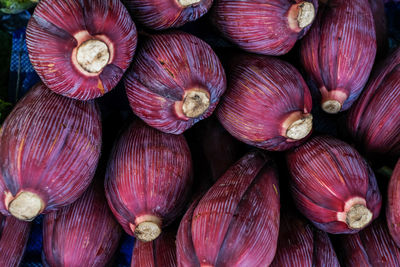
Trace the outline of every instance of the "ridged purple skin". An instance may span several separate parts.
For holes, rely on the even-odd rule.
[[[243,54],[234,58],[230,65],[228,80],[228,88],[217,110],[217,115],[220,122],[229,133],[239,140],[247,144],[268,150],[277,151],[283,151],[303,143],[306,138],[296,141],[282,135],[282,124],[285,119],[290,113],[298,111],[304,114],[310,114],[312,107],[312,101],[310,92],[305,82],[299,72],[291,65],[279,59],[271,57],[259,55]]]
[[[224,70],[218,58],[209,45],[197,37],[181,32],[169,32],[171,33],[157,34],[147,37],[141,43],[134,61],[125,78],[125,86],[130,105],[134,113],[151,126],[166,133],[181,134],[197,122],[210,116],[214,110],[226,88],[226,79]],[[201,87],[210,94],[210,104],[203,114],[195,118],[190,118],[183,115],[179,115],[176,111],[175,105],[184,100],[184,92],[195,87]]]
[[[332,244],[329,238],[328,234],[315,228],[314,229],[314,245],[313,262],[315,267],[340,267],[339,261],[337,257],[336,253],[333,248]]]
[[[81,197],[74,203],[57,211],[48,214],[44,216],[43,227],[43,249],[42,258],[45,266],[58,267],[89,266],[107,266],[118,247],[120,238],[122,234],[122,228],[115,219],[107,204],[102,184],[95,181]]]
[[[313,138],[301,146],[287,153],[287,163],[291,176],[291,183],[292,195],[296,205],[301,212],[318,228],[329,233],[354,233],[360,230],[352,229],[343,221],[338,218],[340,212],[348,212],[345,208],[346,202],[356,197],[363,201],[357,204],[365,204],[372,214],[372,219],[375,219],[379,214],[381,206],[381,197],[373,171],[366,162],[354,148],[340,140],[327,136],[318,136]]]
[[[400,266],[400,250],[391,238],[385,222],[383,219],[378,219],[362,231],[354,235],[346,235],[340,237],[340,243],[343,262],[342,262],[345,267],[357,267],[372,266],[370,267],[386,266],[391,267]]]
[[[380,0],[369,0],[369,2],[373,16],[376,35],[377,47],[377,54],[376,58],[381,58],[381,57],[386,55],[389,47],[388,41],[387,28],[387,23],[384,6],[384,1]]]
[[[177,256],[178,266],[266,266],[270,264],[275,254],[279,228],[279,208],[280,210],[277,176],[272,160],[259,151],[249,153],[243,157],[222,176],[198,202],[194,202],[185,215],[179,227],[177,238]]]
[[[342,254],[341,260],[342,258],[341,264],[345,267],[372,267],[362,241],[359,234],[353,234],[351,235],[344,235],[339,237],[341,249],[342,250],[338,251],[341,256]]]
[[[135,25],[126,9],[120,0],[41,0],[38,4],[28,25],[26,35],[27,46],[31,63],[42,80],[50,89],[59,94],[81,100],[87,100],[99,97],[110,91],[115,87],[130,64],[136,48],[137,40],[137,34]],[[102,36],[109,40],[109,49],[113,55],[106,66],[97,75],[90,75],[81,71],[72,60],[74,49],[88,38],[92,39]],[[87,31],[88,35],[82,41],[74,35],[82,31]]]
[[[397,48],[375,71],[366,88],[358,100],[350,111],[347,122],[348,129],[354,140],[358,143],[360,148],[365,151],[368,156],[373,157],[378,157],[383,155],[396,157],[400,157],[400,107],[399,103],[400,99],[400,48]]]
[[[123,0],[126,6],[132,13],[134,19],[147,27],[155,30],[159,30],[179,27],[188,22],[194,21],[203,16],[208,11],[214,0],[201,0],[197,3],[186,7],[179,4],[178,0]]]
[[[117,219],[127,233],[133,237],[134,233],[130,225],[138,226],[137,218],[146,215],[157,216],[161,221],[161,226],[165,227],[170,223],[180,214],[187,203],[192,183],[192,164],[190,150],[183,135],[173,135],[160,132],[146,125],[138,119],[130,125],[115,144],[108,164],[105,185],[107,199],[110,207]]]
[[[280,226],[277,252],[273,261],[270,267],[293,266],[337,267],[340,266],[335,252],[333,249],[330,239],[326,233],[316,229],[303,219],[300,218],[289,212],[282,212]]]
[[[374,29],[374,20],[368,0],[351,1],[345,0],[330,0],[327,5],[321,6],[317,18],[308,34],[301,42],[301,60],[304,67],[307,72],[318,87],[322,97],[322,101],[329,100],[337,100],[342,103],[341,111],[347,110],[359,96],[367,81],[373,65],[376,53],[376,38]],[[343,94],[341,98],[335,94]]]
[[[313,234],[313,229],[311,225],[304,220],[287,212],[282,212],[281,215],[278,244],[276,254],[270,267],[293,266],[313,266],[313,251],[314,247]]]
[[[393,239],[396,243],[399,248],[400,246],[400,158],[397,163],[389,183],[388,190],[388,201],[386,211],[386,217],[389,231]]]
[[[175,239],[176,237],[175,232],[163,232],[156,240],[149,242],[143,242],[136,240],[134,248],[131,263],[131,267],[173,267],[177,266],[176,259],[176,250]]]
[[[201,199],[201,196],[198,196],[193,202],[188,209],[182,219],[180,223],[176,239],[176,251],[177,263],[180,267],[184,266],[188,266],[199,267],[200,264],[195,251],[192,239],[192,233],[191,229],[193,218],[193,213],[197,205]]]
[[[2,195],[0,203],[0,212],[6,215],[10,215],[7,209],[10,201],[21,191],[28,191],[38,194],[43,200],[45,205],[43,213],[58,209],[73,202],[81,196],[89,185],[94,175],[99,158],[102,142],[102,134],[100,112],[95,102],[91,101],[84,102],[71,99],[55,94],[40,82],[32,88],[23,99],[19,101],[0,129],[0,191]]]
[[[31,225],[29,222],[24,222],[17,219],[11,216],[7,216],[7,217],[0,215],[0,266],[11,267],[15,267],[19,266],[23,256],[29,236]]]
[[[241,0],[216,0],[211,11],[214,23],[221,33],[228,39],[244,50],[250,52],[267,55],[280,55],[285,54],[290,51],[298,39],[302,38],[306,34],[310,28],[311,24],[299,31],[294,31],[289,27],[288,18],[288,11],[292,5],[304,1],[298,0],[291,1],[289,0],[269,0],[263,1]],[[318,0],[308,0],[303,2],[308,2],[313,3],[316,15],[318,8]]]

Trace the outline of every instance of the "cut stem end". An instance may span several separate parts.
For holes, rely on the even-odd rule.
[[[315,15],[315,9],[313,4],[309,2],[302,2],[301,4],[300,2],[298,9],[299,9],[297,19],[299,28],[303,29],[304,28],[311,24],[314,19]]]
[[[290,124],[286,132],[286,136],[291,139],[296,140],[300,140],[306,137],[311,132],[312,128],[312,122],[313,118],[311,114],[308,114],[302,118],[297,120]]]
[[[322,103],[322,109],[327,113],[332,114],[336,114],[341,111],[342,105],[338,100],[328,100]]]
[[[304,28],[310,25],[313,21],[315,17],[315,9],[313,4],[309,2],[304,1],[299,3],[298,3],[291,6],[288,13],[288,21],[290,29],[291,29],[296,32],[299,32]]]
[[[104,67],[109,63],[110,58],[110,54],[108,46],[103,41],[95,39],[91,39],[82,43],[77,50],[76,59],[79,65],[86,71],[90,73],[97,73],[101,72]]]
[[[346,215],[346,222],[348,226],[352,229],[358,230],[362,229],[370,223],[372,219],[373,215],[371,211],[364,205],[360,204],[357,204],[352,206],[349,210]]]
[[[151,221],[144,221],[137,225],[137,226],[134,233],[136,238],[141,241],[144,242],[149,242],[154,240],[161,234],[161,230],[160,226],[156,223]]]
[[[179,5],[181,5],[183,7],[187,7],[192,5],[197,4],[201,2],[201,0],[178,0]]]
[[[184,98],[182,106],[182,111],[185,116],[189,118],[195,118],[200,116],[207,110],[210,105],[210,97],[208,92],[204,90],[200,89],[193,89],[188,91],[187,91]]]
[[[34,218],[40,214],[44,206],[44,202],[37,194],[30,192],[21,192],[17,197],[10,202],[8,206],[8,211],[15,217],[20,220],[28,221],[32,221]]]

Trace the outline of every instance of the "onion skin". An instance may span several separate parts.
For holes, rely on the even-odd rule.
[[[195,201],[189,209],[182,220],[177,234],[177,256],[178,266],[266,266],[270,264],[275,254],[278,236],[279,222],[279,195],[277,183],[277,174],[270,159],[259,151],[249,153],[243,157],[222,176],[199,201]]]
[[[140,239],[137,231],[142,222],[149,221],[156,224],[159,230],[172,222],[183,210],[188,199],[192,182],[192,163],[189,148],[184,137],[180,135],[165,134],[146,125],[142,121],[136,120],[124,132],[115,145],[108,164],[105,185],[107,199],[112,212],[128,234]]]
[[[0,266],[15,267],[19,266],[24,254],[25,249],[27,244],[31,227],[31,223],[21,221],[11,216],[7,216],[7,217],[0,215]]]
[[[314,24],[309,33],[301,42],[301,61],[306,71],[319,89],[322,99],[321,105],[324,111],[331,113],[337,113],[349,109],[353,103],[358,97],[363,89],[367,81],[373,65],[376,53],[376,40],[375,31],[371,31],[374,27],[374,21],[370,6],[367,0],[354,1],[340,0],[330,0],[327,5],[320,7],[320,11]]]
[[[400,156],[400,115],[400,107],[399,103],[400,99],[400,49],[396,49],[375,71],[360,98],[352,108],[349,113],[347,121],[347,127],[354,140],[358,143],[359,147],[366,153],[368,157],[377,158],[384,156],[391,156],[395,158]]]
[[[74,203],[57,211],[52,212],[44,216],[43,227],[43,261],[46,266],[62,267],[85,266],[107,266],[118,247],[122,231],[121,227],[115,219],[107,204],[104,194],[102,184],[95,181],[94,185],[90,186],[88,190]]]
[[[144,243],[136,240],[132,256],[131,267],[173,267],[177,266],[176,259],[176,250],[175,239],[176,233],[172,231],[167,231],[169,232],[162,233],[159,238],[151,242]]]
[[[386,211],[386,215],[388,227],[391,236],[396,243],[399,248],[400,246],[400,159],[398,161],[395,168],[389,183],[388,190],[388,202]]]
[[[168,33],[151,35],[141,42],[135,60],[125,78],[125,86],[130,105],[134,113],[149,125],[165,133],[181,134],[197,122],[210,116],[214,110],[226,88],[225,72],[218,58],[209,45],[200,39],[190,34],[175,31]],[[201,90],[204,97],[208,97],[209,105],[202,113],[197,116],[186,115],[182,105],[186,100],[186,95],[193,90]]]
[[[217,111],[218,119],[227,131],[236,138],[245,143],[263,149],[275,151],[283,151],[298,145],[305,141],[312,131],[312,117],[310,113],[312,108],[312,102],[311,95],[307,86],[300,74],[292,65],[276,58],[258,55],[242,54],[229,63],[228,90],[222,99]],[[311,121],[311,125],[300,140],[291,139],[287,136],[287,125],[285,126],[286,119],[293,114],[298,114],[298,119],[307,118]]]
[[[136,28],[128,12],[120,0],[65,0],[61,1],[55,0],[40,0],[28,24],[26,36],[27,46],[31,63],[43,82],[52,90],[57,93],[74,99],[87,100],[99,97],[110,91],[115,87],[130,64],[136,48],[137,40]],[[75,53],[82,43],[91,39],[100,39],[108,46],[109,59],[103,64],[107,64],[99,71],[90,73],[81,68],[76,59]]]
[[[335,252],[332,246],[330,239],[326,233],[316,229],[304,220],[293,214],[286,211],[282,212],[279,237],[278,242],[278,248],[274,260],[270,266],[272,267],[287,266],[313,266],[338,267],[340,266]]]
[[[318,4],[317,0],[304,1],[296,0],[295,1],[281,0],[253,1],[249,0],[216,0],[211,11],[213,20],[215,25],[222,34],[224,36],[245,51],[268,55],[283,55],[290,51],[298,39],[302,38],[306,34],[310,28],[312,20],[309,22],[308,26],[301,28],[296,24],[294,28],[291,28],[289,20],[295,21],[296,19],[290,12],[291,7],[293,7],[297,4],[303,3],[312,4],[314,10],[313,17],[317,14]]]
[[[349,145],[335,138],[326,136],[317,136],[301,146],[287,153],[287,164],[292,177],[291,182],[292,195],[299,210],[318,228],[329,233],[355,233],[366,227],[370,222],[378,216],[381,206],[381,197],[374,174],[372,170],[358,152]],[[352,217],[356,211],[357,217]]]
[[[93,178],[99,158],[102,142],[102,132],[100,112],[95,102],[91,101],[83,102],[63,97],[54,93],[41,83],[32,88],[27,94],[15,107],[5,121],[0,130],[0,191],[2,196],[0,203],[0,212],[7,216],[11,215],[10,208],[13,202],[26,192],[33,193],[41,199],[41,209],[30,217],[18,217],[22,220],[32,220],[40,213],[46,213],[72,203],[83,194]]]
[[[389,232],[383,219],[378,219],[369,226],[357,234],[340,236],[340,242],[342,257],[342,265],[346,267],[381,266],[400,266],[400,250],[390,236]]]
[[[180,27],[189,22],[197,20],[205,14],[210,8],[214,0],[199,0],[199,2],[191,5],[181,5],[178,0],[169,0],[165,1],[157,0],[124,0],[126,7],[132,12],[134,19],[151,29],[158,30]]]

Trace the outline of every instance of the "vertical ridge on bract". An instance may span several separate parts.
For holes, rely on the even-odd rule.
[[[376,158],[383,155],[394,156],[400,156],[400,126],[400,115],[400,105],[397,104],[400,99],[400,85],[399,81],[400,73],[400,49],[396,49],[393,53],[386,58],[375,70],[366,88],[358,100],[350,111],[347,121],[347,126],[352,137],[358,144],[362,150],[366,152],[369,157]]]
[[[160,237],[153,241],[144,243],[145,242],[137,241],[136,240],[132,255],[131,267],[143,267],[147,266],[152,267],[173,267],[177,266],[176,259],[175,230],[170,229],[166,231],[168,232],[163,232]]]
[[[119,0],[86,0],[82,1],[74,0],[57,1],[53,0],[40,0],[28,24],[26,35],[26,41],[30,59],[33,66],[42,80],[50,89],[59,94],[81,100],[85,100],[97,98],[112,90],[116,85],[129,65],[136,49],[137,37],[136,27],[127,10]],[[92,45],[87,46],[87,50],[81,48],[90,41]]]
[[[318,9],[318,1],[314,0],[306,1],[271,0],[265,1],[233,0],[216,0],[211,11],[212,18],[216,27],[227,38],[245,51],[268,55],[280,55],[285,54],[291,50],[297,40],[301,38],[308,32],[316,14]],[[306,16],[299,16],[300,11],[305,11]],[[303,23],[298,20],[301,19]]]
[[[286,150],[302,143],[312,133],[312,117],[311,113],[312,103],[310,92],[300,73],[290,64],[276,58],[258,55],[244,54],[235,57],[229,62],[228,89],[217,110],[218,119],[227,131],[242,142],[267,150],[278,151]]]
[[[47,212],[73,202],[85,191],[93,177],[100,154],[101,146],[101,127],[100,112],[97,106],[93,101],[83,102],[70,99],[57,95],[52,92],[41,83],[31,89],[25,97],[19,102],[3,124],[0,134],[0,170],[1,174],[0,185],[3,195],[0,205],[3,214],[9,214],[9,204],[21,194],[35,194],[42,200],[42,206],[40,212]]]
[[[287,153],[287,164],[292,177],[291,186],[295,203],[301,212],[314,223],[315,227],[330,233],[355,233],[362,229],[378,216],[381,205],[381,197],[374,174],[369,166],[354,148],[340,140],[327,136],[317,136],[301,146]]]
[[[128,234],[138,236],[134,232],[140,224],[148,222],[153,226],[157,225],[159,229],[165,227],[177,217],[185,206],[192,182],[192,164],[190,152],[185,139],[182,135],[173,135],[163,133],[146,125],[142,121],[136,120],[124,131],[115,145],[108,164],[105,185],[108,202],[115,216]]]
[[[217,266],[224,264],[232,266],[242,264],[248,266],[268,265],[272,260],[275,253],[278,235],[279,223],[279,196],[277,176],[272,160],[260,151],[255,151],[247,154],[229,169],[225,173],[198,202],[194,203],[185,215],[179,227],[177,239],[177,258],[179,266]]]
[[[386,215],[388,228],[391,236],[396,243],[399,248],[400,246],[400,158],[397,163],[393,173],[390,180],[388,188],[388,200],[386,210]]]
[[[131,12],[135,20],[137,20],[145,26],[155,30],[160,30],[175,27],[173,28],[179,27],[189,22],[194,21],[200,18],[208,11],[214,0],[188,0],[184,1],[180,0],[170,0],[166,1],[152,0],[125,0],[123,1]]]
[[[96,180],[82,196],[74,203],[57,211],[45,215],[43,223],[43,260],[50,266],[101,266],[106,265],[112,257],[118,246],[122,230],[109,209],[103,192],[102,183]]]
[[[197,122],[210,116],[214,110],[226,88],[225,72],[217,56],[208,44],[193,35],[181,32],[174,31],[169,33],[157,34],[145,37],[138,50],[135,60],[125,78],[126,92],[133,112],[149,125],[166,133],[181,134]]]
[[[20,221],[15,218],[11,216],[6,216],[0,215],[0,223],[1,227],[0,232],[0,266],[19,266],[24,254],[25,249],[27,244],[31,227],[31,223],[25,222]]]
[[[348,109],[358,97],[367,81],[374,62],[376,51],[376,42],[375,31],[371,31],[374,27],[374,22],[371,9],[367,0],[356,1],[336,0],[331,0],[325,5],[320,7],[320,11],[314,24],[309,33],[301,42],[301,60],[304,67],[315,83],[320,91],[322,98],[321,106],[327,113],[337,113]]]

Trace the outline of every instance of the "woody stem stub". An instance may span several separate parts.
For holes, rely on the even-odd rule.
[[[108,63],[110,58],[110,54],[108,46],[103,41],[95,39],[91,39],[82,43],[77,50],[76,59],[79,65],[86,71],[90,73],[99,73]]]
[[[22,192],[14,199],[9,203],[8,210],[12,215],[18,219],[26,221],[32,221],[35,217],[39,215],[43,208],[44,204],[43,200],[36,194],[31,192]]]
[[[137,239],[143,242],[149,242],[155,240],[161,233],[161,229],[159,225],[155,222],[149,221],[145,221],[140,223],[136,226],[134,234]]]
[[[346,222],[348,226],[352,229],[354,229],[358,230],[363,228],[369,224],[372,219],[373,215],[371,211],[364,205],[360,204],[357,204],[352,206],[349,210],[346,215]]]
[[[337,100],[328,100],[322,103],[322,109],[327,113],[332,114],[336,114],[341,110],[342,106],[342,104]]]
[[[201,2],[201,0],[178,0],[178,3],[183,7],[187,7]]]
[[[314,6],[312,3],[308,2],[302,2],[301,4],[300,2],[298,9],[299,9],[297,18],[298,24],[298,25],[300,28],[304,28],[311,24],[315,16],[315,11]]]
[[[189,118],[195,118],[200,116],[207,110],[210,105],[210,100],[208,92],[204,90],[200,89],[193,89],[188,91],[187,91],[184,97],[182,108],[182,111],[185,116]]]
[[[310,25],[313,21],[315,17],[315,9],[313,4],[309,2],[305,1],[298,3],[291,6],[288,13],[288,21],[290,29],[291,29],[296,32],[299,32],[304,28]]]
[[[304,138],[311,132],[312,128],[312,122],[313,118],[311,114],[309,114],[299,119],[292,122],[287,129],[286,134],[287,137],[294,140],[300,140]]]

